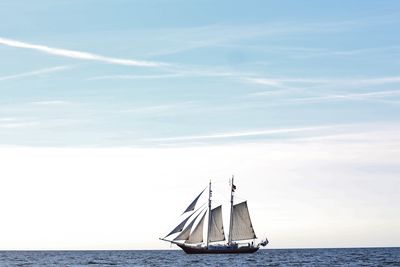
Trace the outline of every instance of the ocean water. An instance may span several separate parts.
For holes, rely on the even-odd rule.
[[[254,254],[198,255],[188,255],[179,250],[111,251],[0,251],[0,266],[111,266],[400,266],[400,248],[350,248],[346,249],[263,249]]]

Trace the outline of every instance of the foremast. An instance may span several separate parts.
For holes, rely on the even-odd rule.
[[[210,237],[211,221],[211,197],[212,193],[211,186],[211,180],[210,180],[209,184],[209,188],[208,205],[208,226],[207,230],[206,245],[208,248],[210,241]]]
[[[236,188],[236,186],[234,184],[234,176],[232,175],[231,183],[230,202],[230,214],[229,216],[230,220],[229,225],[228,242],[229,245],[232,244],[232,237],[233,219],[233,193]]]

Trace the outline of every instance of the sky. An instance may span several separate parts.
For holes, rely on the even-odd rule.
[[[0,222],[0,249],[169,249],[169,244],[158,241],[177,221],[181,211],[213,178],[218,189],[228,185],[228,179],[235,174],[239,195],[248,200],[255,230],[260,237],[269,236],[271,248],[314,247],[399,246],[400,200],[400,3],[396,1],[349,0],[331,1],[190,1],[176,0],[140,1],[44,0],[34,1],[2,0],[0,7],[0,200],[3,218]]]

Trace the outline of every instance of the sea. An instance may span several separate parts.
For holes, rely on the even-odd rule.
[[[262,249],[253,254],[230,254],[208,255],[189,255],[179,250],[160,250],[106,251],[0,251],[0,266],[105,266],[319,266],[400,266],[400,248],[340,248],[338,249]]]

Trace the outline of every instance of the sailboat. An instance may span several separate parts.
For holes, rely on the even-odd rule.
[[[186,215],[184,219],[171,231],[164,237],[159,239],[176,245],[189,254],[210,254],[233,253],[253,253],[259,250],[260,246],[265,246],[269,243],[267,239],[263,240],[259,243],[255,244],[257,238],[252,225],[247,203],[246,201],[234,204],[234,194],[236,187],[234,184],[234,177],[231,178],[230,184],[231,188],[230,192],[229,223],[228,240],[226,240],[224,230],[222,215],[222,205],[212,208],[212,190],[210,181],[208,188],[208,205],[204,204],[197,208],[196,205],[202,194],[206,191],[207,187],[191,202],[182,215]]]

